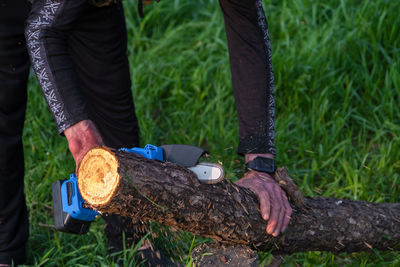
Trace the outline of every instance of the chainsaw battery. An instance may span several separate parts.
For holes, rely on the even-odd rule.
[[[52,184],[53,208],[55,225],[56,230],[67,233],[84,234],[89,230],[91,222],[94,220],[99,213],[91,209],[85,208],[83,205],[84,202],[78,190],[76,174],[71,174],[69,180],[58,180]]]

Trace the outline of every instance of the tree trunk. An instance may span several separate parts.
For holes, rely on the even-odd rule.
[[[275,238],[265,233],[267,223],[261,218],[257,198],[250,190],[239,187],[226,180],[214,185],[200,184],[194,174],[189,170],[176,164],[151,160],[126,152],[114,151],[104,148],[95,148],[86,154],[78,169],[78,183],[81,194],[87,203],[102,213],[113,213],[137,219],[154,221],[195,234],[212,238],[223,243],[245,245],[259,251],[269,251],[280,254],[287,254],[304,251],[316,251],[344,252],[367,251],[372,249],[385,250],[399,250],[400,232],[400,203],[374,203],[318,197],[314,198],[305,198],[303,205],[300,196],[283,180],[281,184],[296,201],[296,206],[292,202],[293,214],[286,232]]]

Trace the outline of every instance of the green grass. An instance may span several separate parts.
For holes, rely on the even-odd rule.
[[[319,1],[301,0],[272,0],[264,3],[271,33],[277,102],[276,141],[279,165],[285,165],[305,195],[312,196],[319,195],[378,202],[399,202],[400,140],[400,32],[399,1],[382,0],[378,1],[332,0]],[[129,42],[128,46],[135,101],[141,129],[142,144],[186,143],[203,146],[213,154],[212,159],[223,163],[229,179],[236,181],[243,174],[243,161],[236,153],[238,133],[223,20],[217,2],[212,0],[187,1],[179,0],[166,0],[145,7],[146,18],[139,22],[134,1],[125,1]],[[107,252],[102,220],[97,220],[84,237],[54,232],[51,227],[53,223],[51,208],[51,182],[65,178],[75,169],[64,138],[57,136],[57,130],[34,78],[30,79],[28,109],[24,135],[26,171],[26,194],[30,217],[30,234],[28,260],[31,265],[52,266],[111,266],[112,262]],[[285,266],[400,266],[399,253],[375,251],[371,253],[335,254],[323,252],[298,253],[285,257]],[[166,227],[153,224],[151,234],[156,245],[166,250],[168,254],[185,263],[191,261],[190,252],[193,247],[208,240],[185,233],[170,232]],[[130,259],[135,250],[129,250],[120,256],[125,257],[127,266],[136,264]],[[269,263],[271,255],[260,253],[260,264]]]

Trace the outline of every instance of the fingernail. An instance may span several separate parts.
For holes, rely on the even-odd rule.
[[[268,234],[272,234],[274,232],[271,230],[274,230],[270,228],[272,227],[267,227],[267,232]]]

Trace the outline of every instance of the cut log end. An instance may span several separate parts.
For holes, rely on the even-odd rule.
[[[99,147],[90,150],[84,157],[79,165],[77,173],[79,189],[84,200],[94,206],[102,205],[108,203],[113,196],[119,184],[121,178],[118,172],[119,163],[113,152],[107,148],[103,147]]]

